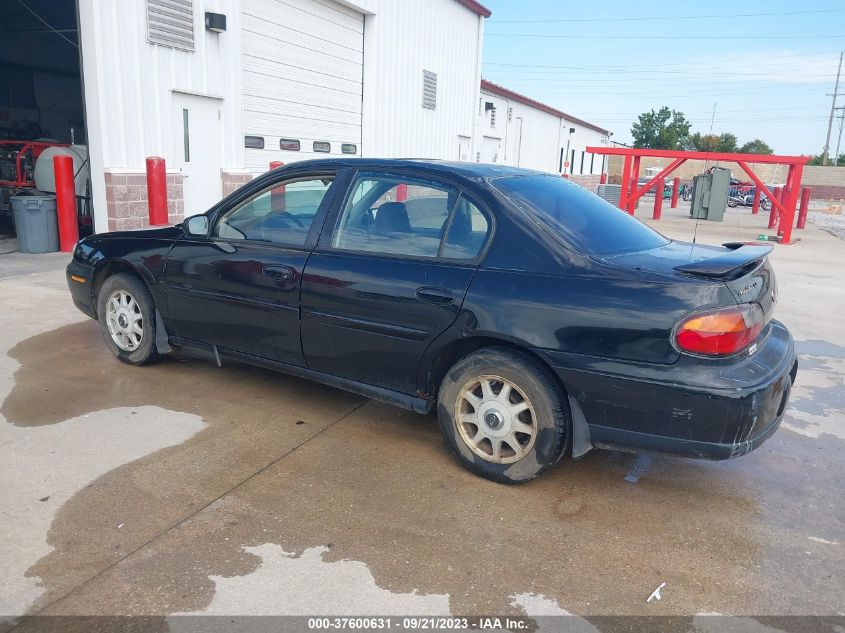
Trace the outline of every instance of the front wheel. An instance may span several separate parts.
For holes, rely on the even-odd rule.
[[[766,211],[770,211],[772,206],[772,204],[770,200],[766,198],[765,198],[760,201],[760,206]]]
[[[97,316],[102,335],[108,347],[120,361],[133,365],[142,365],[157,359],[158,355],[155,343],[155,310],[153,300],[147,288],[142,281],[132,275],[121,273],[106,278],[100,287],[97,297]]]
[[[464,358],[448,371],[442,382],[438,398],[438,420],[447,445],[462,465],[473,473],[500,483],[512,484],[528,481],[540,475],[561,458],[567,445],[571,426],[568,404],[562,391],[551,372],[538,361],[528,356],[506,348],[486,348]]]

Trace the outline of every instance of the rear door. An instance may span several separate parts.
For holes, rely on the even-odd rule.
[[[169,316],[179,337],[289,364],[303,365],[299,326],[299,295],[305,262],[315,242],[333,191],[334,172],[283,177],[217,214],[207,237],[187,237],[178,241],[168,256],[166,274]]]
[[[466,193],[449,183],[424,177],[410,177],[401,173],[358,173],[343,203],[328,219],[318,245],[307,263],[301,293],[303,349],[309,368],[405,393],[414,393],[418,361],[433,339],[455,321],[490,232],[492,221]]]

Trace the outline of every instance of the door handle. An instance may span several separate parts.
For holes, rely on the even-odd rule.
[[[416,295],[419,300],[427,303],[441,305],[447,305],[452,303],[454,299],[453,293],[448,289],[437,287],[422,287],[417,289]]]
[[[274,266],[265,266],[263,269],[263,274],[270,277],[279,282],[288,282],[296,278],[296,271],[292,267],[281,265],[276,265]]]

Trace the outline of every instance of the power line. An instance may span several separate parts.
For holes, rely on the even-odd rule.
[[[662,40],[688,40],[692,39],[711,40],[775,40],[798,39],[844,39],[845,35],[832,35],[828,34],[822,35],[815,34],[811,35],[740,35],[736,36],[678,35],[599,35],[547,34],[531,33],[527,34],[501,33],[486,33],[485,36],[498,37],[531,38],[574,39],[583,39],[598,40],[605,39]]]
[[[492,19],[487,21],[494,23],[574,23],[597,22],[630,22],[653,21],[689,20],[712,19],[721,19],[745,17],[788,16],[843,12],[845,9],[822,9],[824,10],[799,11],[768,13],[746,13],[710,15],[682,16],[625,17],[619,18],[608,17],[594,18],[558,18],[536,19],[517,19],[513,20],[503,19]]]
[[[609,68],[622,70],[642,68],[642,63],[627,65],[611,64],[599,66],[586,66],[523,64],[508,62],[485,61],[483,65],[498,66],[585,70],[598,70]],[[707,68],[716,69],[733,68],[737,65],[735,60],[725,60],[721,62],[691,61],[681,62],[647,63],[650,69],[693,65],[698,68]],[[838,56],[839,50],[832,51],[828,50],[803,53],[796,53],[785,55],[771,55],[755,53],[761,60],[796,59],[809,57]],[[782,66],[781,62],[758,62],[754,58],[755,66]],[[830,58],[835,62],[835,57]]]

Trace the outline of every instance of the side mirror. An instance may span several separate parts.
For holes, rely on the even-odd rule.
[[[187,218],[183,223],[183,230],[187,235],[204,237],[207,236],[209,228],[209,221],[207,215],[197,215]]]

